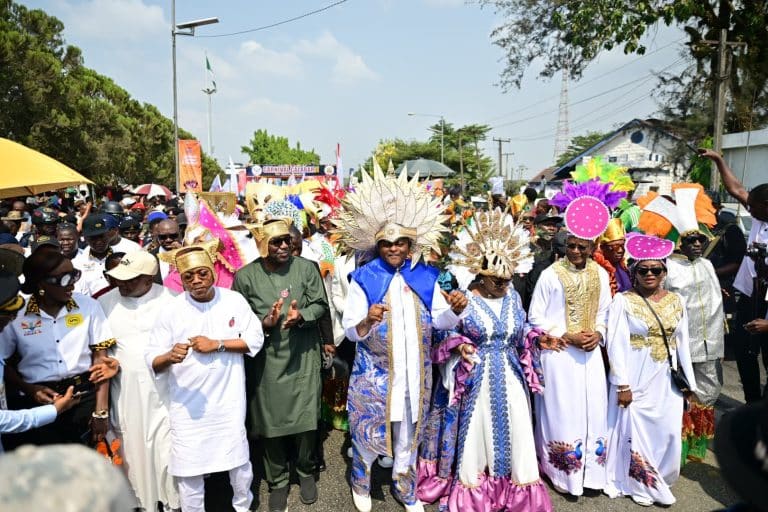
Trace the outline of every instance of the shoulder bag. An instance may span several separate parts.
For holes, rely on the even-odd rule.
[[[659,317],[647,299],[635,289],[635,292],[640,296],[651,311],[659,326],[665,344],[673,383],[678,389],[682,393],[690,392],[690,385],[683,371],[678,367],[676,370],[672,363],[670,347],[669,346],[666,331]]]

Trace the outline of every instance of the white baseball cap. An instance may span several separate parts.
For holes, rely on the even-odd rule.
[[[125,254],[115,268],[107,272],[108,275],[118,280],[125,281],[133,279],[141,275],[155,276],[158,271],[158,262],[156,257],[147,251],[140,250]]]

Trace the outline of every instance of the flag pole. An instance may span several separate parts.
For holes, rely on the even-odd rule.
[[[207,153],[213,157],[212,130],[212,96],[216,91],[215,81],[211,80],[211,84],[209,87],[208,79],[210,73],[212,76],[212,69],[208,60],[207,51],[205,53],[204,80],[204,89],[202,90],[207,96],[208,103],[207,108],[208,123],[207,144]]]

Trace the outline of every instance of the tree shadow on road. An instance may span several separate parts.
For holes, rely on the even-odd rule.
[[[701,491],[725,507],[730,505],[739,501],[738,497],[734,491],[726,484],[720,472],[720,469],[715,466],[704,461],[705,462],[689,462],[681,469],[681,475],[690,480],[699,484]]]

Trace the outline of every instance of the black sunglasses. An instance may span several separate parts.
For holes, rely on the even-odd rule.
[[[290,236],[286,236],[284,237],[274,238],[269,241],[269,244],[275,246],[275,247],[279,247],[284,244],[291,246],[291,238]]]
[[[686,236],[682,238],[682,242],[691,245],[697,242],[701,244],[704,244],[707,240],[708,239],[704,236],[700,235],[693,235],[689,236]]]
[[[174,240],[178,239],[179,235],[178,233],[173,233],[175,234],[158,234],[157,236],[158,240]]]
[[[80,279],[81,275],[81,271],[75,268],[73,271],[55,276],[50,276],[43,278],[43,282],[56,286],[61,287],[65,287],[75,283]]]
[[[665,270],[661,267],[636,267],[636,273],[640,275],[646,275],[651,273],[655,276],[658,276]]]

